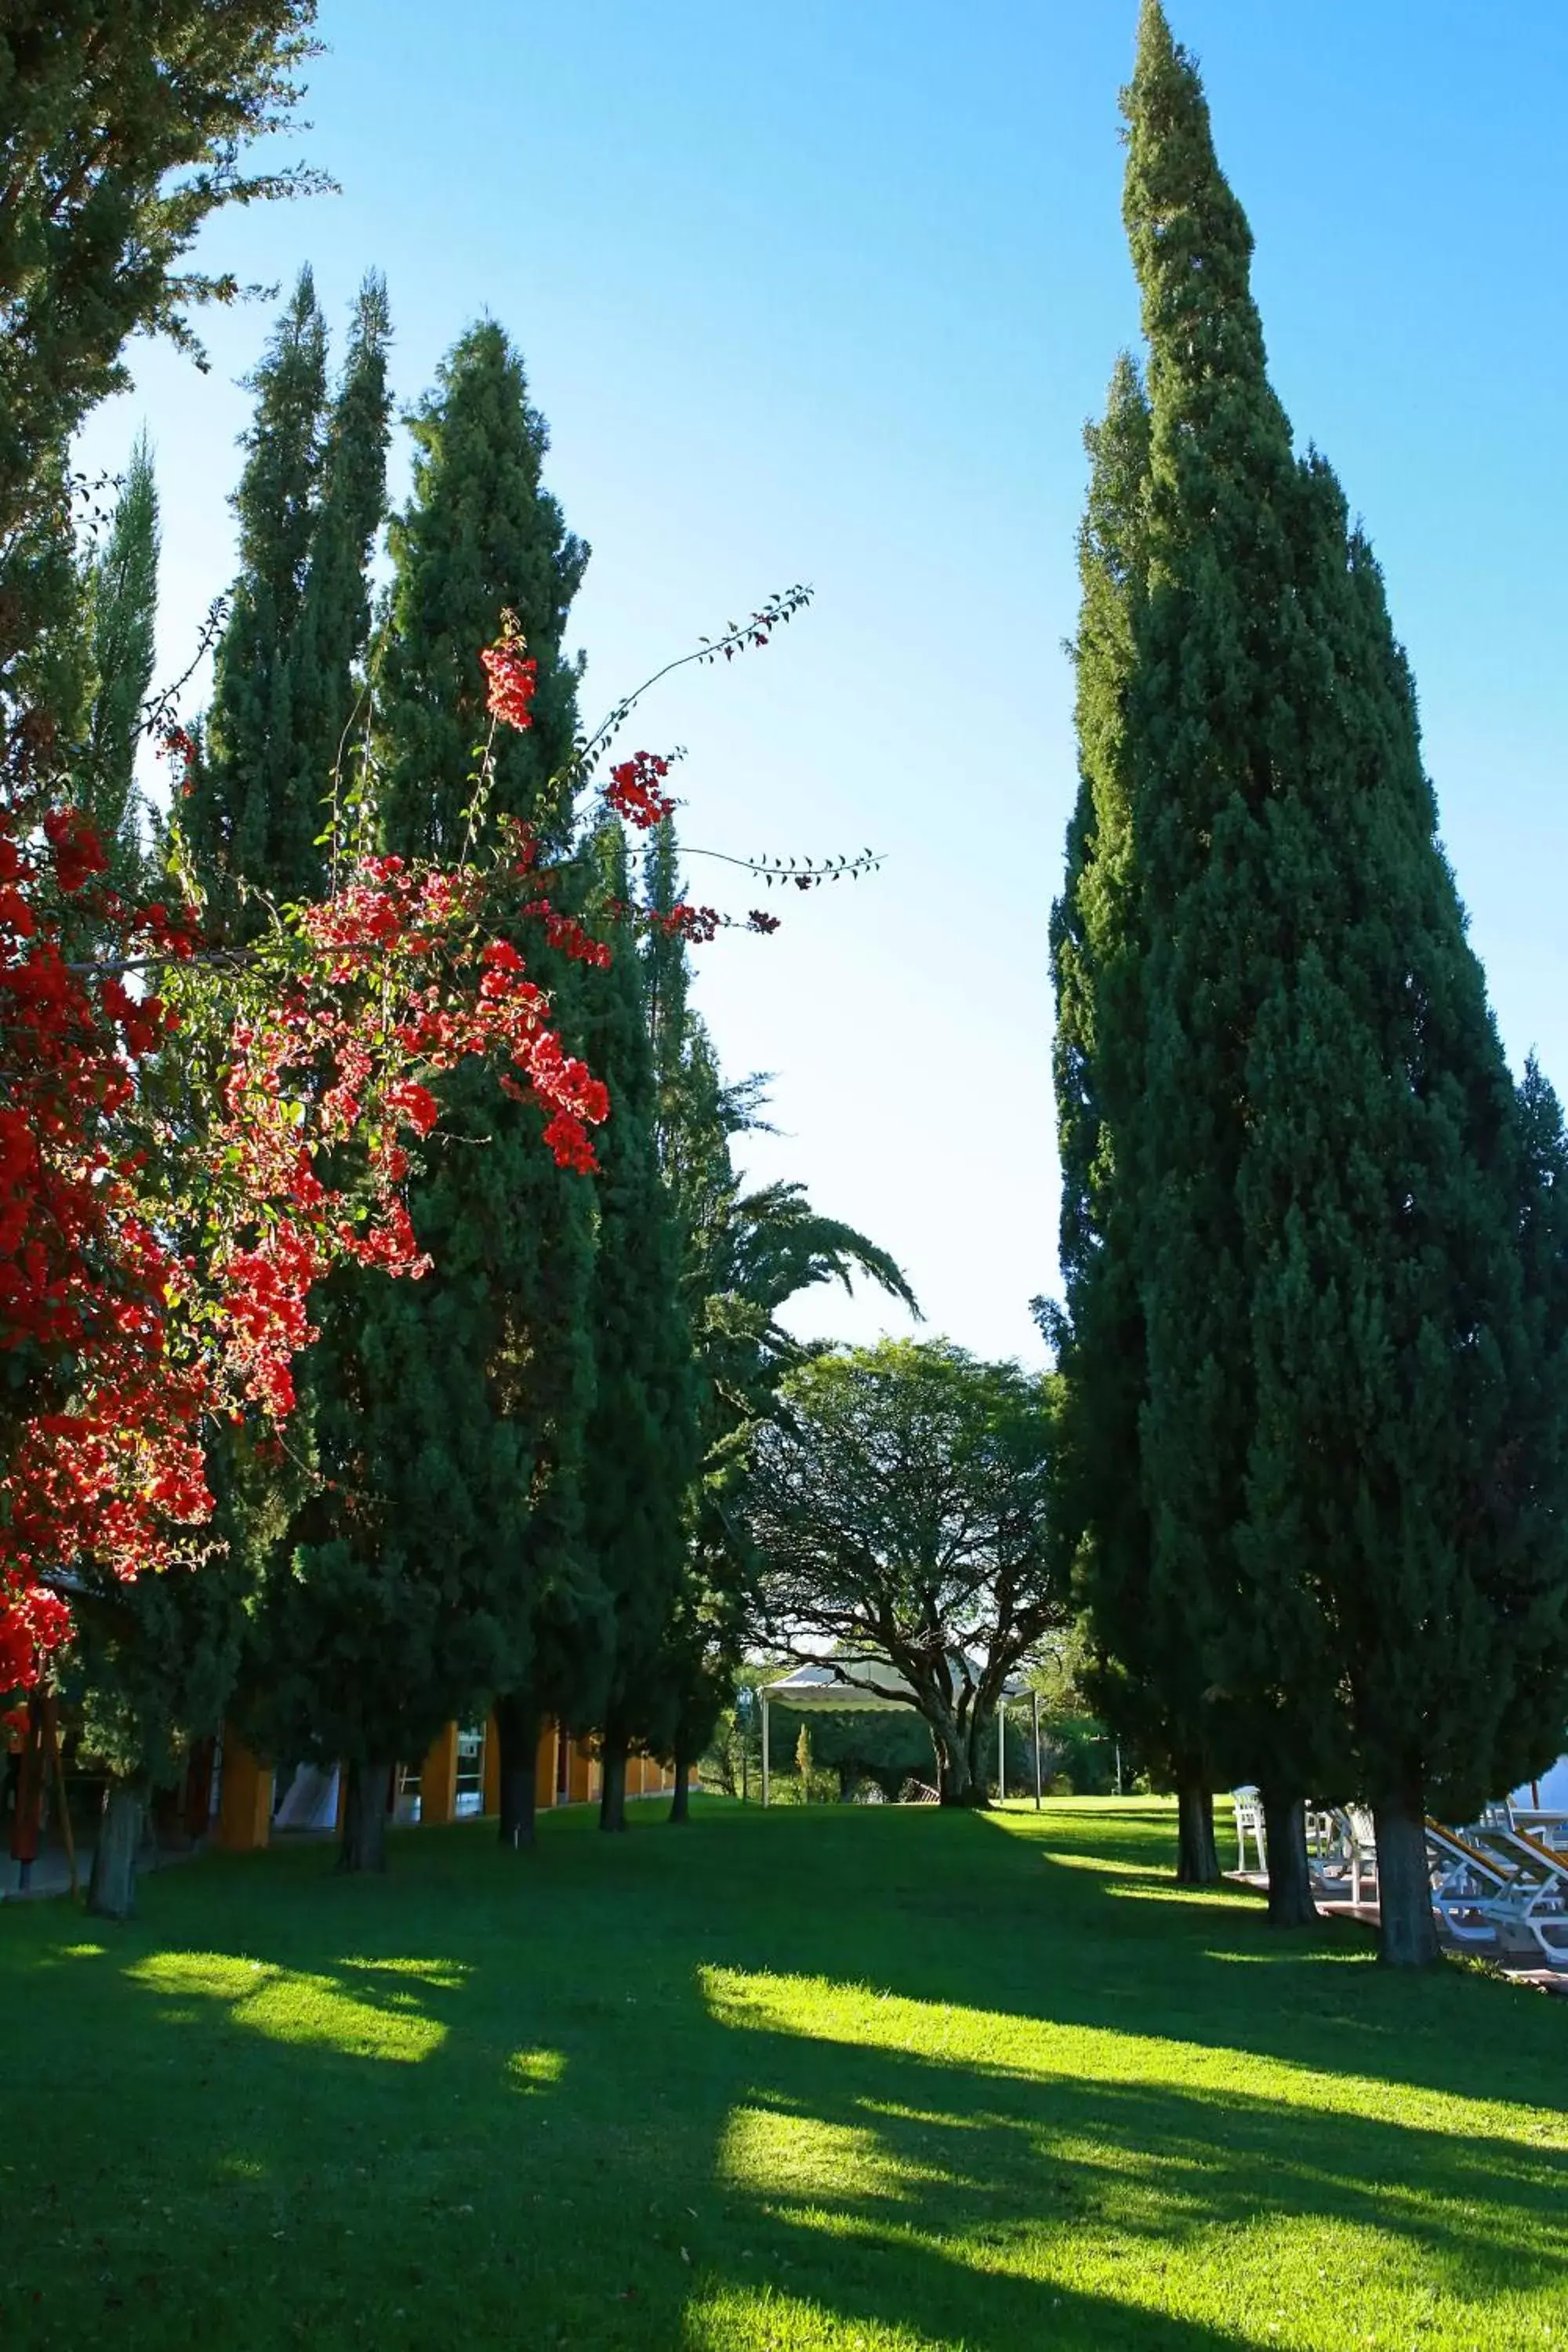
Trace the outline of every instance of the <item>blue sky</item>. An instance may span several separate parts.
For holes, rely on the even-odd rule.
[[[1138,321],[1121,225],[1117,90],[1130,70],[1136,0],[854,0],[745,11],[700,0],[455,0],[438,17],[403,0],[324,0],[300,152],[335,174],[342,194],[221,218],[199,257],[253,280],[287,281],[307,258],[335,325],[367,266],[389,278],[399,397],[413,401],[463,325],[487,310],[511,331],[553,435],[550,480],[594,555],[573,635],[587,650],[590,717],[667,656],[792,581],[811,582],[816,604],[766,651],[724,670],[689,672],[648,706],[637,741],[684,745],[685,837],[726,851],[886,851],[877,877],[780,905],[784,929],[703,950],[699,994],[730,1070],[773,1070],[778,1139],[755,1143],[755,1174],[805,1179],[821,1207],[865,1226],[906,1265],[932,1326],[981,1352],[1038,1358],[1026,1302],[1057,1279],[1046,928],[1075,780],[1068,667],[1084,423]],[[1555,146],[1568,91],[1568,11],[1547,0],[1478,14],[1457,0],[1320,0],[1312,8],[1172,0],[1173,27],[1201,58],[1223,163],[1250,216],[1273,374],[1299,435],[1329,454],[1379,551],[1416,676],[1446,837],[1514,1061],[1532,1045],[1568,1087],[1562,883],[1568,861],[1564,380],[1568,375],[1568,187]],[[163,670],[184,669],[201,611],[229,577],[242,377],[268,333],[272,304],[212,320],[210,375],[160,350],[135,352],[136,388],[89,428],[86,461],[115,467],[143,416],[156,441],[164,516]],[[840,1305],[817,1293],[798,1326],[857,1339],[907,1326],[877,1297]],[[692,893],[743,908],[755,895],[694,860]]]

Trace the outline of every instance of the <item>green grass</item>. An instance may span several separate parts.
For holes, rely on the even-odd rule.
[[[482,1825],[402,1836],[385,1882],[335,1881],[321,1847],[204,1863],[144,1881],[140,1922],[113,1930],[60,1904],[0,1907],[0,2344],[260,2352],[260,2347],[650,2347],[652,2352],[1180,2347],[1568,2347],[1568,2006],[1450,1966],[1415,1981],[1381,1974],[1359,1929],[1274,1938],[1246,1895],[1179,1894],[1165,1879],[1171,1818],[1158,1803],[1075,1801],[982,1820],[888,1808],[746,1812],[709,1805],[685,1833],[643,1813],[626,1840],[600,1840],[585,1815],[552,1816],[533,1858],[502,1855]]]

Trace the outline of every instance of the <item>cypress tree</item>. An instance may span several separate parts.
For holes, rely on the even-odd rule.
[[[646,1685],[661,1690],[676,1780],[670,1820],[687,1818],[689,1769],[703,1751],[732,1692],[754,1617],[755,1557],[739,1500],[752,1443],[775,1408],[776,1388],[786,1369],[805,1352],[781,1328],[777,1313],[790,1298],[822,1281],[868,1276],[918,1314],[914,1297],[897,1265],[865,1234],[815,1212],[800,1186],[784,1183],[744,1194],[731,1150],[734,1135],[762,1127],[763,1078],[724,1082],[705,1025],[690,1002],[690,962],[678,929],[654,919],[643,941],[643,984],[652,1055],[658,1156],[679,1232],[683,1307],[692,1333],[700,1472],[691,1495],[685,1564]],[[667,819],[649,838],[644,866],[645,896],[653,917],[668,917],[683,897],[673,821]]]
[[[357,297],[341,380],[325,427],[317,508],[311,530],[308,566],[289,655],[292,750],[280,793],[291,819],[287,855],[305,887],[317,891],[327,879],[321,846],[329,793],[349,770],[353,721],[366,713],[368,684],[358,675],[371,633],[370,560],[385,515],[387,456],[391,411],[387,358],[390,321],[384,279],[370,272]]]
[[[1466,1809],[1556,1746],[1568,1697],[1558,1286],[1534,1290],[1521,1234],[1547,1227],[1541,1149],[1533,1159],[1436,833],[1408,673],[1391,633],[1378,570],[1322,460],[1299,460],[1271,387],[1249,282],[1250,233],[1215,161],[1200,80],[1155,0],[1145,0],[1129,115],[1126,220],[1142,298],[1151,418],[1146,569],[1124,709],[1139,989],[1100,1003],[1101,1070],[1138,1069],[1137,1099],[1106,1103],[1125,1225],[1117,1240],[1143,1318],[1146,1392],[1139,1418],[1139,1464],[1155,1618],[1184,1609],[1235,1736],[1250,1748],[1288,1858],[1302,1787],[1360,1786],[1375,1806],[1384,1958],[1420,1961],[1434,1949],[1421,1822],[1430,1790]]]
[[[133,883],[142,861],[135,766],[154,664],[159,551],[158,499],[150,445],[144,432],[134,446],[105,544],[90,562],[88,585],[93,686],[83,761],[89,810],[110,858],[112,877],[121,889]]]
[[[409,1201],[416,1233],[436,1265],[420,1284],[392,1284],[351,1269],[330,1284],[310,1386],[319,1487],[296,1516],[289,1570],[269,1579],[264,1664],[286,1658],[289,1672],[257,1696],[273,1743],[347,1759],[352,1813],[344,1866],[374,1866],[394,1759],[418,1754],[443,1720],[471,1716],[495,1696],[502,1739],[503,1836],[522,1844],[531,1835],[533,1749],[542,1705],[577,1728],[602,1679],[604,1614],[581,1548],[579,1468],[593,1362],[586,1307],[593,1259],[593,1188],[552,1165],[537,1108],[504,1097],[488,1073],[460,1070],[441,1083],[442,1119]],[[502,331],[487,322],[461,339],[416,417],[414,495],[390,532],[395,570],[375,724],[384,847],[404,856],[460,855],[486,698],[480,649],[499,635],[503,607],[517,612],[540,671],[531,730],[497,735],[494,807],[564,838],[570,796],[550,789],[573,751],[578,665],[561,647],[564,619],[587,556],[539,481],[547,435]],[[574,1013],[571,971],[525,926],[518,942],[569,1024]]]
[[[301,803],[299,772],[301,745],[294,708],[296,642],[318,512],[327,403],[327,341],[311,272],[306,266],[249,386],[257,395],[254,422],[242,442],[247,457],[233,503],[239,523],[240,569],[215,664],[214,697],[207,720],[202,765],[188,803],[186,825],[195,856],[207,883],[214,919],[237,936],[254,936],[263,915],[240,898],[241,879],[280,902],[313,895],[320,887],[322,786]]]
[[[81,1748],[108,1775],[97,1829],[87,1908],[104,1916],[126,1916],[133,1909],[135,1866],[149,1801],[154,1790],[175,1789],[186,1769],[193,1746],[217,1733],[235,1682],[245,1624],[243,1570],[237,1562],[213,1560],[140,1576],[127,1584],[89,1570],[74,1600],[75,1630],[68,1688],[80,1706]]]
[[[64,445],[40,454],[37,475],[28,490],[28,508],[9,543],[0,543],[0,755],[7,778],[24,792],[71,788],[64,782],[79,764],[91,696],[91,644],[85,575],[79,555],[78,516],[67,450]]]
[[[402,855],[455,860],[463,849],[473,745],[485,732],[486,683],[478,651],[498,636],[502,606],[517,613],[539,671],[529,731],[500,730],[491,810],[528,821],[549,847],[561,847],[572,816],[570,790],[550,783],[567,765],[574,736],[581,664],[562,652],[567,614],[587,565],[589,549],[567,530],[558,503],[541,483],[550,437],[544,419],[530,402],[522,362],[499,325],[486,320],[467,331],[439,371],[437,387],[411,419],[416,454],[415,496],[389,532],[396,571],[392,633],[384,667],[382,809],[385,840]]]
[[[601,1718],[604,1751],[603,1829],[625,1829],[626,1759],[634,1741],[665,1754],[674,1748],[680,1703],[667,1643],[675,1633],[688,1572],[688,1510],[698,1465],[697,1388],[676,1207],[660,1170],[657,1129],[658,1097],[643,968],[629,940],[619,948],[608,971],[593,975],[585,1034],[587,1057],[609,1088],[612,1111],[599,1147],[598,1228],[591,1301],[596,1391],[586,1432],[585,1541],[612,1605],[610,1660]],[[594,841],[605,898],[625,904],[630,894],[625,842],[619,824],[606,824]]]
[[[387,427],[385,291],[374,277],[363,289],[336,396],[328,400],[326,334],[307,268],[252,381],[258,400],[235,506],[240,521],[240,571],[216,666],[214,701],[184,814],[193,849],[209,892],[209,921],[230,937],[254,936],[264,917],[240,896],[241,879],[279,904],[320,892],[327,877],[316,835],[322,831],[331,770],[354,697],[369,615],[364,568],[384,511]],[[268,1597],[287,1568],[279,1548],[319,1415],[330,1424],[347,1409],[347,1398],[316,1391],[317,1364],[308,1355],[301,1368],[302,1410],[286,1467],[271,1474],[247,1456],[243,1439],[209,1464],[229,1558],[202,1573],[221,1583],[234,1615],[247,1614],[238,1712],[266,1738],[280,1725],[293,1731],[289,1707],[301,1671],[280,1626],[277,1656],[267,1654]],[[298,1754],[306,1743],[289,1738],[281,1752]]]
[[[366,567],[385,509],[385,464],[390,419],[386,354],[390,332],[384,283],[373,273],[360,289],[340,385],[329,403],[325,329],[307,268],[253,380],[257,406],[236,507],[240,524],[240,571],[215,667],[215,694],[186,824],[218,919],[240,936],[254,935],[264,917],[240,897],[241,879],[281,904],[321,894],[328,877],[322,845],[333,779],[342,763],[371,620]]]
[[[1073,650],[1080,786],[1068,833],[1065,887],[1052,913],[1050,942],[1057,1005],[1054,1068],[1062,1181],[1058,1242],[1067,1314],[1042,1318],[1065,1376],[1057,1454],[1058,1518],[1094,1630],[1096,1694],[1108,1715],[1147,1752],[1163,1758],[1179,1793],[1177,1879],[1194,1885],[1218,1880],[1212,1813],[1216,1723],[1191,1596],[1165,1588],[1152,1576],[1151,1525],[1139,1471],[1139,1428],[1148,1390],[1146,1342],[1126,1181],[1116,1145],[1142,1094],[1136,850],[1130,798],[1126,703],[1137,664],[1136,631],[1147,589],[1151,424],[1148,400],[1135,360],[1123,353],[1113,373],[1103,421],[1085,431],[1091,478],[1079,543],[1081,612]]]
[[[530,399],[524,366],[500,326],[486,320],[461,337],[413,423],[416,452],[415,498],[391,531],[397,576],[387,662],[383,802],[387,842],[405,855],[459,856],[464,843],[473,745],[485,732],[485,682],[477,652],[497,635],[502,609],[517,614],[538,668],[531,730],[497,733],[491,811],[531,824],[547,854],[565,847],[574,814],[571,791],[553,782],[568,766],[575,736],[581,662],[563,650],[567,616],[590,557],[542,480],[549,428]],[[517,1630],[514,1667],[496,1685],[501,1769],[500,1842],[517,1851],[533,1843],[535,1752],[543,1717],[580,1733],[598,1717],[609,1644],[608,1598],[584,1546],[581,1466],[594,1376],[588,1304],[595,1246],[592,1188],[553,1168],[541,1145],[537,1112],[500,1100],[487,1082],[472,1113],[505,1155],[511,1212],[503,1286],[511,1374],[496,1405],[524,1432],[531,1460],[527,1528],[509,1573],[509,1622]],[[580,1017],[581,976],[531,933],[521,944],[568,1028]],[[553,896],[567,904],[579,886],[558,876]]]

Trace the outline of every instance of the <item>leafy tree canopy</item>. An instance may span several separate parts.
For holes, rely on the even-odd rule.
[[[1047,1528],[1055,1387],[1052,1376],[1029,1377],[1013,1364],[981,1362],[947,1341],[897,1341],[815,1357],[783,1380],[778,1420],[758,1437],[748,1497],[767,1632],[799,1654],[886,1663],[906,1680],[938,1743],[944,1802],[983,1803],[982,1748],[1009,1675],[1068,1614]]]
[[[163,333],[199,354],[188,320],[193,306],[235,299],[241,290],[234,277],[181,270],[179,265],[203,226],[221,206],[290,194],[325,184],[300,166],[273,174],[247,172],[243,160],[255,141],[286,128],[300,93],[295,71],[311,53],[315,0],[11,0],[0,29],[0,676],[48,623],[47,580],[38,572],[35,532],[61,520],[58,460],[90,408],[128,382],[121,349],[137,330]]]

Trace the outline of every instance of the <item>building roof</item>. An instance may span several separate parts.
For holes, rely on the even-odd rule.
[[[911,1706],[916,1696],[906,1679],[884,1660],[856,1658],[803,1664],[783,1679],[763,1686],[763,1695],[770,1702],[795,1709],[850,1710]],[[1018,1682],[1008,1685],[1002,1696],[1008,1702],[1027,1695],[1027,1685]]]

